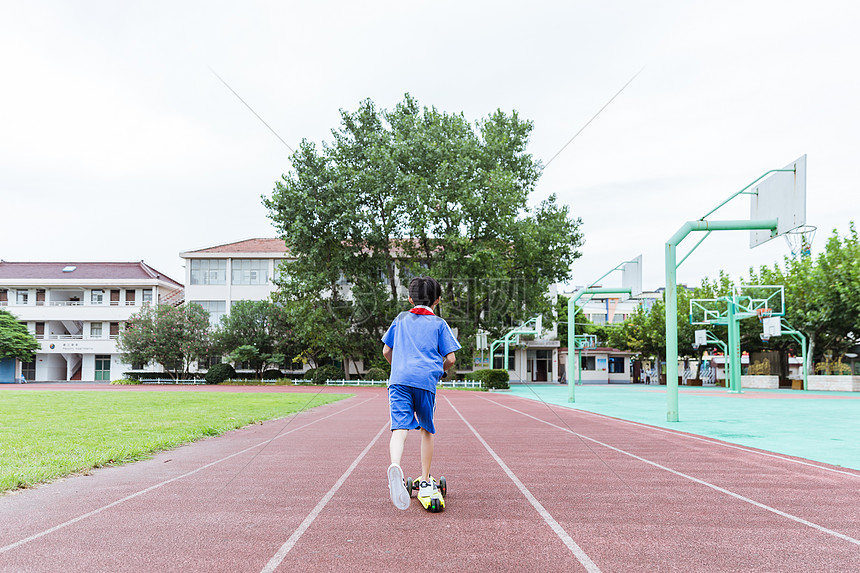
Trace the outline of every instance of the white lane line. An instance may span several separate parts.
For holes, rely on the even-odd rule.
[[[589,557],[533,495],[505,463],[475,429],[453,405],[449,399],[445,397],[450,406],[477,438],[530,503],[589,573],[600,573],[600,569]]]
[[[332,487],[318,503],[265,566],[260,573],[273,573],[283,561],[289,552],[295,545],[350,475],[372,447],[378,440],[385,430],[389,428],[390,422],[387,421],[376,435]]]
[[[146,488],[123,498],[35,534],[8,545],[0,548],[0,554],[11,550],[95,515],[178,480],[188,477],[201,471],[254,449],[268,444],[274,440],[305,428],[328,418],[339,414],[363,404],[373,398],[369,399],[339,411],[335,412],[279,435],[274,438],[264,441],[207,464],[196,469]]]
[[[851,537],[793,515],[774,508],[705,481],[672,469],[584,435],[515,409],[492,400],[487,400],[499,406],[566,432],[595,443],[678,476],[710,488],[714,490],[778,515],[818,530],[822,532],[855,544],[860,546],[860,540]]]
[[[754,449],[725,442],[718,439],[699,436],[678,430],[667,429],[640,422],[625,420],[603,414],[542,402],[548,406],[558,406],[564,411],[581,413],[653,430],[725,447],[776,459],[821,470],[844,475],[860,479],[860,474],[823,466],[808,462]],[[513,396],[517,398],[535,403],[533,399],[521,396]],[[486,398],[482,398],[500,405],[502,404]]]

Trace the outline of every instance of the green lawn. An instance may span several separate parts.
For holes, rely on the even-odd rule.
[[[349,395],[297,393],[167,392],[135,392],[17,391],[0,391],[0,493],[103,466],[141,460],[156,452],[241,427],[257,421],[280,418],[308,407],[313,407],[343,399]]]

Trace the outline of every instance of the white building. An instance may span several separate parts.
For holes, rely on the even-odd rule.
[[[182,298],[182,285],[142,262],[95,262],[73,263],[17,262],[0,261],[0,305],[16,316],[42,344],[34,361],[23,365],[22,374],[29,381],[91,381],[120,379],[132,365],[124,363],[116,345],[117,336],[130,316],[149,304],[178,304]]]
[[[219,325],[221,316],[228,314],[233,302],[245,300],[267,300],[276,289],[273,281],[280,265],[289,258],[283,240],[271,238],[256,238],[194,250],[181,252],[179,256],[185,260],[185,301],[200,305],[209,312],[211,325]]]

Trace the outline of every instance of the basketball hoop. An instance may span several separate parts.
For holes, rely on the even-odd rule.
[[[770,308],[758,308],[760,309],[756,309],[756,312],[759,320],[762,321],[766,318],[770,317],[772,313],[772,309]]]
[[[796,257],[799,255],[803,257],[807,257],[811,256],[811,246],[818,227],[810,225],[802,225],[784,234],[785,239],[789,247],[792,257]]]
[[[760,333],[760,338],[762,342],[766,344],[769,343],[770,337],[770,335],[765,333]]]

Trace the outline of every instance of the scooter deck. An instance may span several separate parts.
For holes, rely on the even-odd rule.
[[[431,475],[431,479],[437,484],[437,490],[434,495],[426,497],[418,496],[418,500],[425,509],[431,512],[441,512],[445,507],[444,495],[447,493],[447,484],[445,478],[441,477],[437,482]],[[412,480],[407,478],[406,482],[407,488],[411,496],[412,491],[419,491],[419,479]]]

